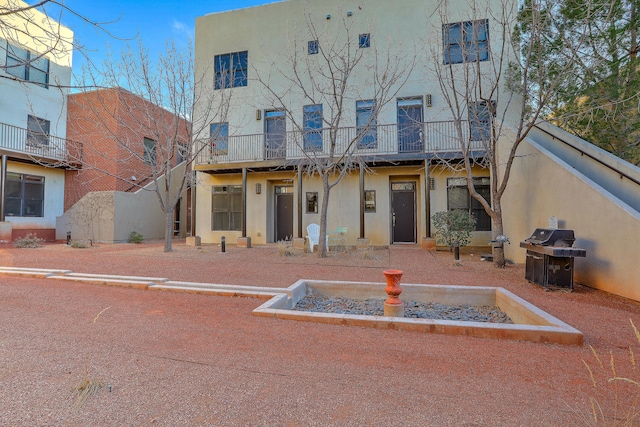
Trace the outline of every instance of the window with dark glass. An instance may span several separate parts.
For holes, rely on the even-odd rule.
[[[357,149],[376,148],[377,146],[377,121],[375,113],[375,100],[364,100],[360,101],[356,101],[356,129],[358,137],[357,142]]]
[[[241,185],[231,185],[227,186],[212,186],[212,230],[242,230],[242,224],[243,194]]]
[[[491,219],[478,200],[472,197],[469,191],[466,178],[448,178],[447,181],[448,210],[463,210],[467,212],[476,219],[476,231],[491,231]],[[479,194],[487,201],[491,201],[490,182],[490,177],[481,177],[477,178],[473,178],[474,187]]]
[[[306,213],[318,213],[318,193],[316,192],[306,192]]]
[[[226,155],[228,152],[228,122],[222,123],[212,123],[210,126],[210,148],[211,154],[216,155]]]
[[[44,207],[44,185],[45,181],[44,177],[7,172],[6,177],[5,214],[8,216],[33,217],[43,217]]]
[[[318,54],[319,52],[318,40],[313,40],[308,42],[308,54],[311,55]]]
[[[375,212],[376,210],[376,194],[375,190],[365,190],[364,197],[365,195],[365,206],[364,211],[367,212]]]
[[[487,61],[489,58],[488,20],[480,20],[476,21],[468,21],[443,25],[444,59],[444,64],[450,64],[479,61]]]
[[[143,141],[144,151],[144,163],[147,164],[155,165],[156,161],[156,141],[152,139],[144,137]]]
[[[33,82],[46,88],[48,87],[49,79],[49,70],[50,64],[48,59],[33,52],[8,44],[7,44],[5,69],[7,73],[22,80]]]
[[[50,125],[50,121],[45,119],[39,118],[28,114],[27,127],[27,138],[26,143],[27,147],[40,147],[49,145]]]
[[[470,139],[474,141],[489,141],[491,137],[491,127],[492,113],[490,107],[490,105],[495,113],[495,103],[493,102],[490,104],[485,101],[481,101],[479,102],[471,102],[468,108],[470,131]]]
[[[359,48],[369,48],[371,39],[370,33],[366,33],[364,34],[360,34],[359,37]]]
[[[219,55],[214,56],[215,89],[222,89],[226,88],[247,86],[248,56],[248,51],[244,51],[240,52]]]
[[[315,104],[313,105],[307,105],[303,107],[303,142],[305,151],[309,151],[322,150],[323,141],[322,138],[322,127],[323,123],[322,114],[322,104]]]

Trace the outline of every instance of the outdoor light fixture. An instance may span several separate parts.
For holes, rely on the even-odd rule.
[[[255,187],[255,190],[256,194],[261,194],[261,183],[257,183]]]
[[[348,17],[351,17],[353,13],[350,11],[348,11],[347,14]]]
[[[329,14],[327,14],[326,19],[329,20],[331,19],[331,15]]]
[[[256,120],[261,120],[261,110],[257,109],[256,112]]]
[[[427,94],[426,97],[426,106],[428,107],[432,107],[432,96],[431,94]]]
[[[435,190],[435,178],[429,178],[429,182],[430,190]]]

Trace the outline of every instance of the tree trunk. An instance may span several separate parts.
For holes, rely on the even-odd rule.
[[[504,234],[503,223],[503,219],[501,207],[500,200],[496,200],[494,203],[493,230],[493,240],[496,240],[496,237]],[[494,266],[498,268],[504,268],[506,263],[504,249],[504,242],[495,242],[493,248],[493,256]]]
[[[173,231],[174,209],[168,209],[165,213],[166,217],[165,232],[165,239],[164,252],[172,252],[172,243]]]
[[[329,178],[328,173],[326,173],[322,175],[321,174],[323,186],[323,194],[321,207],[320,228],[320,232],[318,244],[318,252],[320,258],[325,258],[327,255],[327,251],[328,249],[326,244],[327,228],[327,217],[328,213],[329,197],[331,188],[329,185]]]

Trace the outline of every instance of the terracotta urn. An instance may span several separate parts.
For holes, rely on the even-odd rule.
[[[385,276],[387,285],[385,289],[386,292],[389,296],[385,302],[385,304],[397,305],[401,305],[402,301],[399,299],[399,295],[403,292],[400,286],[400,280],[403,274],[403,270],[392,270],[394,269],[382,271]]]

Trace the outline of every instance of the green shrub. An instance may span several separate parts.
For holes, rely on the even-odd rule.
[[[470,243],[472,234],[475,229],[476,219],[466,211],[462,210],[452,210],[450,211],[443,211],[435,213],[432,217],[436,234],[437,242],[446,245],[453,251],[457,241],[460,246],[465,246]]]
[[[36,248],[42,246],[40,243],[44,241],[44,239],[38,238],[35,233],[28,233],[27,235],[21,238],[17,238],[14,242],[14,246],[20,248]]]
[[[135,231],[132,231],[128,240],[129,243],[134,243],[139,244],[143,242],[144,238],[144,237],[142,234]]]

